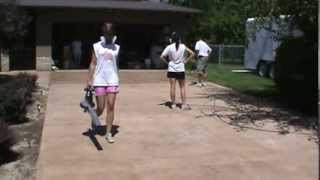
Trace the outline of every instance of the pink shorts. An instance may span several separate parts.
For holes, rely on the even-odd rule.
[[[95,87],[95,96],[103,96],[109,94],[117,94],[119,92],[120,88],[119,86],[98,86],[100,87]]]

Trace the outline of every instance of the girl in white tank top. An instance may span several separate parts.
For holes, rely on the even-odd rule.
[[[117,59],[119,52],[120,46],[116,44],[113,43],[113,47],[106,47],[105,42],[105,38],[101,36],[101,41],[98,42],[93,45],[94,53],[96,57],[97,61],[96,67],[94,75],[93,86],[119,86],[119,80],[117,63]]]
[[[119,53],[120,47],[119,45],[115,44],[115,38],[113,29],[113,23],[105,22],[102,26],[103,37],[101,37],[101,41],[98,42],[93,45],[93,49],[91,61],[89,69],[89,74],[87,84],[88,88],[93,86],[95,88],[95,92],[97,108],[96,111],[98,116],[102,115],[106,105],[107,108],[106,127],[106,140],[110,143],[114,142],[111,132],[112,127],[114,119],[114,110],[117,93],[119,92],[119,80],[117,62],[117,58]]]
[[[171,37],[174,42],[166,47],[162,53],[160,57],[162,60],[168,64],[168,69],[167,76],[169,80],[170,88],[171,107],[172,109],[176,107],[176,97],[175,99],[176,94],[175,90],[176,85],[176,81],[178,81],[180,87],[182,106],[181,106],[183,110],[190,110],[191,108],[187,103],[186,96],[185,67],[185,63],[186,63],[194,57],[194,52],[188,48],[188,47],[181,43],[181,39],[179,35],[178,34],[174,32]],[[190,56],[186,57],[185,57],[186,52]]]

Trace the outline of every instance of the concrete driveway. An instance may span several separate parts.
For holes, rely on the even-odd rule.
[[[118,97],[116,106],[115,131],[115,144],[108,144],[102,135],[95,135],[87,131],[90,127],[89,117],[80,110],[79,103],[83,96],[83,89],[87,72],[75,71],[73,72],[56,72],[51,74],[51,79],[47,109],[43,130],[42,141],[38,163],[38,180],[133,180],[272,180],[318,180],[318,146],[315,142],[309,141],[306,135],[291,133],[284,135],[276,133],[249,130],[244,132],[239,132],[231,126],[219,120],[213,116],[204,116],[202,111],[208,99],[205,95],[208,88],[199,88],[192,86],[188,86],[188,99],[193,109],[189,111],[183,111],[178,109],[172,110],[165,105],[168,100],[168,85],[163,71],[121,71],[121,92]],[[218,87],[210,85],[211,91]],[[225,104],[221,100],[220,104]]]

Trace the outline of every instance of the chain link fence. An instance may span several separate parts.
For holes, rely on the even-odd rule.
[[[210,58],[210,62],[212,63],[225,64],[235,64],[242,65],[244,64],[244,60],[245,46],[241,45],[215,45],[211,44],[210,46],[212,49],[212,53]]]

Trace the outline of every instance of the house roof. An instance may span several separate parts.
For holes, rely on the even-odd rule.
[[[17,0],[18,5],[24,7],[48,8],[83,8],[106,9],[112,9],[127,10],[154,11],[169,12],[192,13],[200,13],[201,11],[197,9],[189,8],[178,6],[173,5],[165,3],[148,1],[138,1],[118,0]]]

